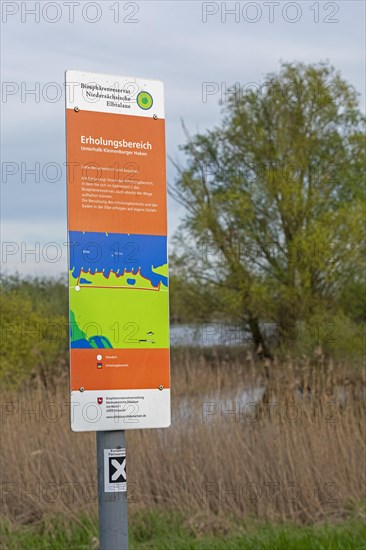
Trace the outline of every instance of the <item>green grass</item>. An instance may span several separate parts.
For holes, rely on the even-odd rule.
[[[200,530],[207,533],[198,535],[186,525],[183,517],[177,514],[146,512],[135,515],[130,522],[130,550],[273,550],[366,550],[366,526],[359,521],[351,520],[346,522],[303,527],[286,524],[279,525],[261,524],[232,524],[228,532],[215,535],[213,533],[219,525],[211,517],[210,526]],[[2,550],[97,550],[97,524],[87,519],[68,521],[61,518],[51,520],[13,530],[5,521],[1,528]]]

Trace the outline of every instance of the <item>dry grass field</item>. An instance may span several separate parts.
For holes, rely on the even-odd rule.
[[[207,524],[214,521],[216,528],[225,530],[227,518],[251,518],[273,522],[287,520],[302,524],[346,519],[349,515],[365,518],[366,455],[365,442],[365,382],[362,370],[320,359],[287,360],[258,366],[249,353],[236,358],[214,355],[208,358],[196,353],[181,352],[173,355],[172,375],[173,393],[173,424],[168,430],[135,430],[127,433],[127,454],[130,513],[147,509],[171,509],[188,514],[195,530],[204,530]],[[72,433],[69,426],[67,365],[63,373],[45,386],[38,377],[15,393],[3,393],[1,462],[2,512],[14,526],[50,518],[59,513],[76,521],[80,513],[95,516],[97,504],[96,489],[95,433]]]

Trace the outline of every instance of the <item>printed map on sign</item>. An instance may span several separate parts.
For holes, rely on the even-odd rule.
[[[169,344],[168,325],[166,321],[166,313],[168,306],[168,287],[167,240],[164,236],[70,231],[70,269],[69,273],[70,291],[70,334],[71,348],[81,349],[94,348],[166,348]]]

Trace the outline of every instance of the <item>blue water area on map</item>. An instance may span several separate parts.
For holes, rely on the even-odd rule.
[[[110,343],[109,339],[103,336],[94,336],[89,339],[91,342],[93,347],[96,348],[112,348],[112,344]]]
[[[84,338],[76,340],[70,340],[70,348],[83,349],[89,349],[93,348],[95,349],[99,349],[114,348],[110,342],[107,337],[101,336],[94,336],[88,339]],[[72,339],[72,333],[71,336]]]
[[[82,284],[92,284],[92,281],[90,281],[86,279],[81,277],[79,280],[79,283]]]
[[[128,278],[127,281],[127,283],[131,285],[135,285],[136,281],[135,279]]]
[[[93,348],[93,347],[89,341],[85,339],[80,339],[78,340],[70,341],[70,346],[71,348],[82,349],[88,349]]]
[[[152,272],[152,267],[156,268],[167,263],[167,236],[156,236],[127,234],[69,231],[70,245],[70,269],[74,278],[78,278],[83,271],[92,273],[103,272],[106,279],[111,272],[122,275],[126,271],[136,275],[139,269],[142,276],[150,280],[153,286],[157,287],[160,282],[168,287],[168,277]],[[85,283],[89,282],[86,278]]]

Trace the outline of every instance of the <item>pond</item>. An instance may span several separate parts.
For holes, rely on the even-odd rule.
[[[170,327],[170,343],[172,347],[181,346],[209,347],[216,346],[228,346],[247,345],[253,343],[251,334],[244,329],[242,325],[238,323],[222,322],[209,322],[211,323],[193,324],[172,324]],[[275,325],[270,323],[263,323],[262,328],[264,336],[268,339],[275,337]]]

